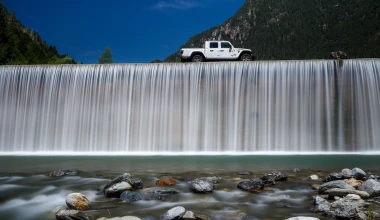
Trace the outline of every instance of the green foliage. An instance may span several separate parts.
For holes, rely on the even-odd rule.
[[[76,63],[74,59],[66,55],[60,55],[55,46],[50,46],[44,41],[42,39],[38,33],[24,26],[17,20],[14,11],[10,15],[0,0],[0,65],[14,65],[37,64],[74,64]]]
[[[112,57],[111,50],[110,48],[106,47],[104,51],[100,57],[99,58],[99,64],[108,64],[113,63]]]
[[[210,29],[190,38],[182,47],[202,47],[205,40],[220,39],[230,41],[237,47],[243,47],[252,49],[256,57],[261,60],[282,59],[321,59],[328,58],[330,52],[340,50],[346,52],[350,58],[369,58],[380,57],[380,0],[350,0],[346,1],[336,0],[313,0],[309,1],[299,0],[247,0],[235,15],[219,26]],[[174,62],[177,54],[172,54],[164,61]]]

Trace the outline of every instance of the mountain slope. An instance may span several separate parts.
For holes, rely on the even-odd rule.
[[[0,0],[0,65],[10,65],[33,64],[76,64],[75,60],[71,57],[67,55],[60,55],[55,46],[51,46],[41,39],[40,35],[36,32],[22,25],[16,18],[14,13],[10,14]]]
[[[247,0],[235,15],[219,26],[214,27],[190,38],[182,47],[202,47],[205,40],[229,40],[237,47],[243,47],[252,49],[257,59],[319,59],[328,58],[328,54],[332,51],[343,50],[352,58],[359,58],[380,57],[380,0],[374,0],[269,0]],[[176,54],[172,54],[164,61],[173,63],[176,59]]]

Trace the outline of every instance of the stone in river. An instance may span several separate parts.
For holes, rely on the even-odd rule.
[[[93,216],[81,211],[75,210],[59,210],[55,215],[57,220],[93,220],[94,218]]]
[[[320,192],[318,193],[325,193],[325,191],[335,188],[344,189],[354,190],[355,188],[347,184],[346,184],[344,180],[337,180],[335,181],[327,182],[321,185],[318,191]]]
[[[52,177],[56,177],[71,176],[77,175],[77,171],[73,170],[57,170],[55,171],[54,171],[50,173],[49,174],[48,176]]]
[[[200,193],[210,193],[212,192],[214,188],[214,184],[210,182],[204,180],[198,179],[194,179],[190,184],[190,188],[193,192]]]
[[[380,196],[380,183],[378,181],[371,179],[368,180],[362,183],[362,185],[358,187],[358,190],[365,191],[368,193],[369,193],[370,197],[375,197]]]
[[[120,199],[123,201],[129,202],[133,202],[141,200],[141,196],[136,192],[129,191],[125,191],[120,195]]]
[[[358,180],[361,180],[366,177],[366,174],[362,169],[358,168],[354,168],[350,171],[352,172],[352,176]]]
[[[249,181],[243,181],[238,184],[237,187],[240,189],[248,191],[252,190],[263,189],[264,187],[264,182],[260,179],[256,178]]]
[[[167,211],[162,217],[163,220],[175,220],[180,218],[184,215],[186,211],[184,207],[180,206],[176,206],[178,207],[175,207]]]
[[[85,210],[89,210],[91,207],[90,201],[87,198],[87,197],[79,193],[69,193],[71,194],[67,195],[65,200],[67,205],[70,209],[81,210],[81,211]]]
[[[171,178],[162,178],[158,180],[157,179],[156,184],[158,186],[171,186],[176,184],[176,180]]]
[[[105,188],[105,193],[104,193],[106,197],[120,197],[120,196],[123,192],[128,190],[132,190],[132,186],[127,182],[119,182],[112,185],[106,189]]]

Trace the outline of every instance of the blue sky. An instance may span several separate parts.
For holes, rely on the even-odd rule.
[[[113,57],[115,63],[140,63],[149,62],[156,59],[164,59],[169,55],[178,50],[190,37],[207,29],[220,24],[233,15],[243,4],[246,0],[111,0],[67,0],[63,1],[51,0],[2,0],[9,12],[15,11],[17,19],[21,21],[24,25],[37,31],[48,44],[56,46],[60,53],[66,53],[74,57],[76,61],[80,61],[84,63],[98,63],[98,58],[107,46],[111,48]]]

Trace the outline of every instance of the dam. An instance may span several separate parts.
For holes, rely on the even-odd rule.
[[[239,154],[368,153],[380,152],[380,59],[359,59],[355,60],[340,60],[271,61],[186,64],[140,64],[7,66],[0,66],[0,154],[123,154],[127,155],[150,154],[176,155],[181,154]]]

